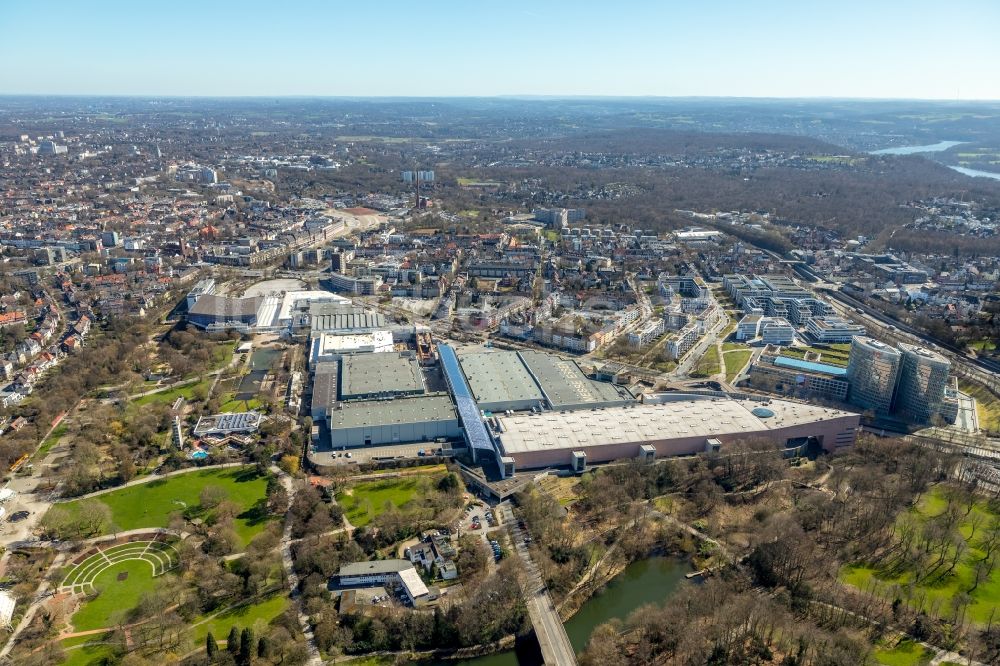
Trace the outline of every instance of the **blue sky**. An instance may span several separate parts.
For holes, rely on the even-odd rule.
[[[1000,0],[721,0],[592,2],[588,0],[483,1],[257,0],[130,0],[0,0],[0,94],[439,96],[533,95],[839,97],[1000,99]]]

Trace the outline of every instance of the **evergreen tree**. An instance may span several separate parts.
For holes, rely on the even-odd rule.
[[[239,654],[240,640],[240,635],[236,626],[234,625],[230,630],[227,641],[227,650],[231,655],[235,656]]]
[[[252,661],[255,651],[255,643],[252,629],[248,627],[243,629],[240,638],[240,645],[238,659],[238,663],[244,666],[248,666]]]
[[[262,636],[258,641],[257,650],[257,656],[260,658],[264,658],[268,656],[270,652],[270,647],[268,641],[266,637]]]
[[[208,658],[211,662],[214,662],[218,653],[218,647],[217,642],[211,630],[206,637],[206,651]]]

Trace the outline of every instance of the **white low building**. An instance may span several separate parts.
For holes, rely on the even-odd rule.
[[[378,585],[399,585],[410,603],[415,606],[425,603],[429,598],[430,592],[410,561],[401,559],[390,559],[365,562],[359,562],[342,565],[338,575],[338,581],[341,586],[348,587],[366,587]]]
[[[325,333],[311,338],[310,343],[310,366],[314,367],[317,363],[335,361],[345,354],[390,352],[394,350],[394,343],[392,331],[387,330],[374,330],[369,332],[344,334]]]

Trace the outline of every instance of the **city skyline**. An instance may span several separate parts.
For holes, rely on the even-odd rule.
[[[633,2],[614,11],[596,3],[507,3],[501,12],[491,5],[471,6],[448,2],[417,6],[392,1],[366,7],[310,2],[286,4],[220,2],[204,7],[187,1],[155,8],[112,1],[95,6],[64,2],[30,3],[15,1],[0,6],[0,21],[9,28],[0,47],[0,58],[15,65],[0,70],[0,94],[257,97],[700,97],[1000,100],[1000,82],[991,70],[1000,59],[1000,46],[989,32],[1000,20],[1000,6],[980,0],[953,3],[945,10],[936,3],[840,3],[834,12],[782,0],[751,6],[725,1],[701,8],[682,3]]]

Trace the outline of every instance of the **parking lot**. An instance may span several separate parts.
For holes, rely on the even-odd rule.
[[[374,459],[413,458],[417,458],[421,449],[429,455],[441,448],[443,444],[432,442],[425,443],[403,444],[368,447],[334,451],[327,448],[318,448],[314,451],[310,451],[310,458],[315,464],[324,466],[331,465],[341,465],[353,463],[366,463]]]
[[[478,500],[471,508],[466,508],[461,519],[458,532],[459,536],[469,534],[479,536],[483,541],[488,551],[491,555],[489,566],[491,571],[499,558],[500,545],[492,543],[503,533],[496,530],[500,525],[498,519],[491,508]]]

